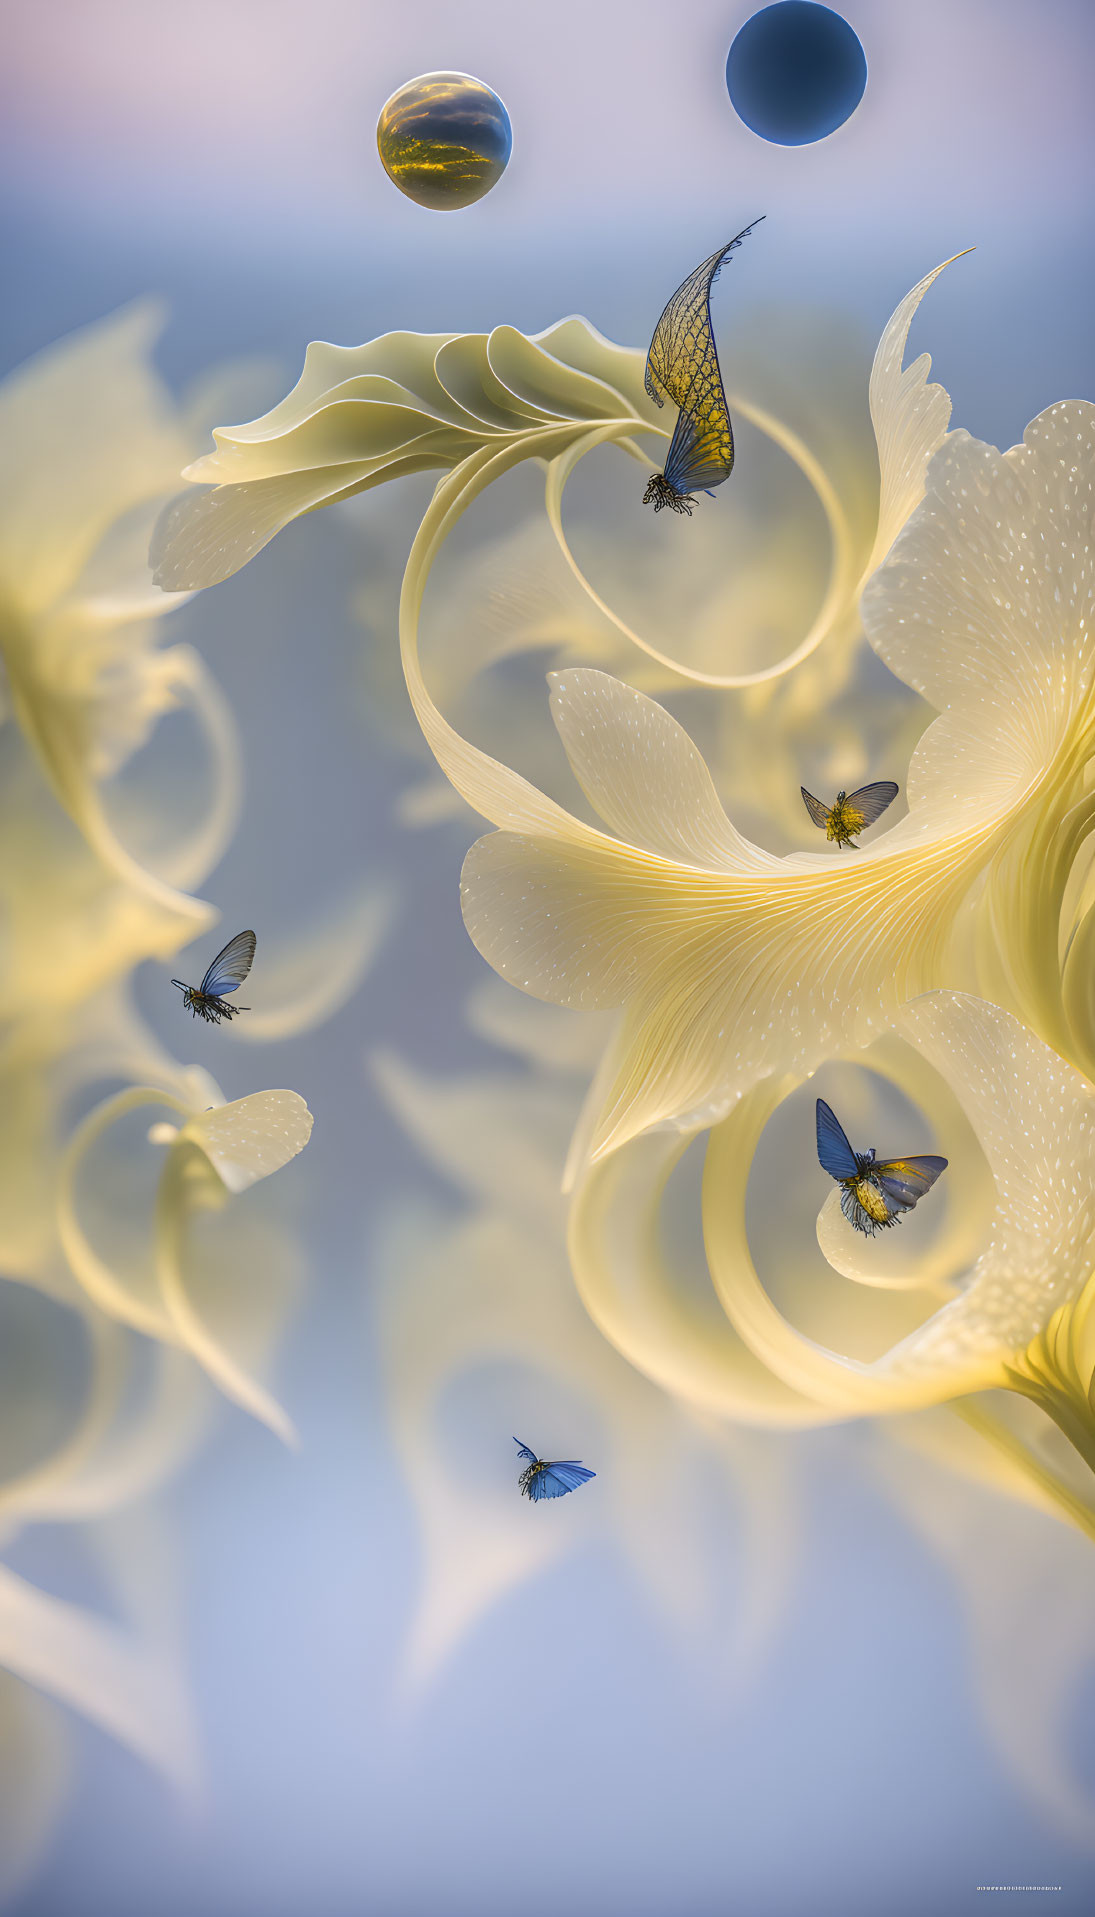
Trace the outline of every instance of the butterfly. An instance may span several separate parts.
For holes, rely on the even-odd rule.
[[[800,786],[801,795],[813,822],[826,832],[827,840],[859,849],[854,843],[854,836],[873,824],[897,795],[899,788],[894,781],[880,781],[865,786],[850,794],[840,790],[834,806],[828,807]]]
[[[642,503],[653,503],[656,513],[664,507],[691,516],[693,489],[709,491],[729,477],[735,458],[733,434],[711,324],[710,293],[724,261],[765,216],[761,216],[697,268],[672,295],[657,324],[648,353],[645,372],[645,390],[660,408],[665,394],[680,410],[663,472],[651,475]]]
[[[217,1024],[224,1018],[230,1019],[248,1007],[229,1005],[223,995],[237,990],[249,974],[256,950],[256,935],[251,929],[234,936],[211,963],[198,987],[189,986],[176,978],[170,982],[184,994],[184,1004],[194,1016]]]
[[[585,1467],[578,1461],[544,1461],[537,1458],[533,1451],[514,1437],[514,1442],[518,1445],[519,1457],[528,1461],[518,1480],[521,1492],[533,1501],[564,1496],[595,1476],[595,1472]]]
[[[863,1153],[855,1153],[830,1107],[821,1098],[816,1101],[816,1132],[818,1157],[822,1168],[842,1186],[840,1203],[842,1212],[854,1228],[870,1236],[899,1222],[903,1213],[913,1209],[947,1167],[948,1159],[935,1155],[917,1156],[876,1163],[874,1147]]]

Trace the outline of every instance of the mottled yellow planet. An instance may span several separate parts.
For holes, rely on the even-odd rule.
[[[482,198],[498,182],[508,162],[512,145],[511,125],[505,106],[489,86],[471,76],[454,72],[436,72],[420,76],[399,88],[384,105],[377,126],[378,151],[387,175],[404,194],[418,204],[440,210],[463,208]]]

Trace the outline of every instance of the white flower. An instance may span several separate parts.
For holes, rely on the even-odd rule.
[[[788,1591],[792,1504],[784,1453],[755,1432],[714,1425],[650,1386],[603,1338],[581,1308],[568,1274],[559,1170],[580,1089],[560,1036],[552,1070],[444,1078],[418,1073],[387,1053],[373,1063],[384,1100],[426,1158],[460,1194],[460,1213],[440,1212],[417,1191],[385,1219],[376,1250],[382,1340],[393,1434],[424,1538],[422,1589],[406,1652],[407,1677],[425,1681],[488,1603],[597,1534],[614,1539],[702,1667],[705,1685],[749,1682],[777,1626]],[[594,1498],[572,1500],[565,1526],[545,1525],[519,1497],[510,1422],[519,1438],[583,1458],[598,1473]],[[481,1378],[488,1364],[503,1382],[482,1381],[500,1413],[479,1428],[445,1426],[444,1403],[468,1374]],[[713,1508],[736,1532],[734,1593],[726,1593],[719,1577]],[[529,1005],[518,1020],[502,1014],[509,1043],[536,1048],[548,1021]]]
[[[745,1228],[745,1185],[759,1135],[781,1093],[760,1086],[712,1133],[705,1178],[705,1239],[713,1282],[736,1333],[784,1385],[845,1416],[911,1410],[1003,1386],[1031,1399],[1054,1421],[1087,1464],[1095,1469],[1095,1155],[1095,1087],[1002,1009],[960,993],[936,990],[898,1012],[894,1027],[960,1104],[991,1173],[993,1204],[972,1248],[969,1243],[969,1217],[980,1209],[969,1185],[970,1156],[962,1149],[946,1171],[957,1228],[942,1236],[943,1256],[904,1273],[901,1246],[858,1245],[846,1224],[841,1234],[828,1197],[819,1219],[818,1240],[839,1271],[861,1284],[936,1286],[936,1293],[906,1294],[913,1319],[876,1357],[858,1359],[803,1334],[780,1312],[757,1273]],[[1014,1446],[1031,1476],[1054,1492],[1060,1505],[1095,1536],[1095,1508],[1081,1490],[1079,1498],[1022,1443]],[[857,1314],[842,1313],[846,1335]]]
[[[151,1368],[142,1362],[141,1339],[87,1305],[80,1314],[86,1358],[76,1390],[69,1348],[55,1341],[56,1306],[29,1301],[8,1285],[0,1298],[7,1365],[0,1443],[5,1469],[0,1491],[0,1553],[5,1553],[34,1526],[79,1525],[80,1542],[110,1595],[110,1611],[60,1597],[9,1564],[0,1562],[0,1765],[7,1779],[0,1804],[0,1894],[7,1898],[33,1867],[62,1805],[69,1764],[69,1740],[61,1706],[79,1714],[161,1772],[175,1787],[193,1799],[199,1772],[197,1737],[186,1685],[172,1592],[173,1542],[163,1516],[150,1507],[147,1494],[189,1455],[207,1423],[212,1394],[191,1362],[177,1351],[162,1349]]]
[[[188,431],[150,365],[150,345],[160,322],[147,305],[103,322],[57,344],[19,369],[0,388],[0,651],[5,669],[7,705],[49,785],[103,866],[148,902],[171,927],[159,934],[163,948],[208,924],[207,910],[166,882],[191,883],[220,855],[235,811],[235,745],[225,711],[196,654],[186,647],[155,651],[156,621],[176,604],[153,586],[146,559],[148,533],[188,451]],[[199,823],[150,819],[145,801],[143,843],[155,843],[156,875],[140,866],[121,844],[104,802],[103,788],[143,743],[163,713],[191,705],[213,757],[209,808]]]
[[[483,489],[528,459],[546,464],[546,511],[562,552],[591,603],[641,652],[697,684],[743,687],[781,677],[849,623],[861,583],[921,497],[927,460],[946,432],[951,402],[942,387],[927,384],[928,356],[901,369],[911,319],[941,266],[919,282],[897,309],[884,332],[871,374],[870,399],[882,476],[877,511],[865,518],[853,490],[833,481],[805,438],[747,394],[731,394],[731,410],[755,425],[794,461],[815,493],[830,528],[832,559],[827,590],[803,637],[778,660],[755,669],[712,671],[693,666],[627,626],[584,577],[561,525],[563,489],[580,460],[602,445],[615,444],[645,467],[650,463],[635,436],[671,437],[643,389],[643,353],[614,346],[580,318],[570,318],[530,339],[505,326],[484,335],[388,335],[353,350],[312,343],[297,387],[263,419],[215,433],[216,450],[186,470],[196,489],[166,511],[151,545],[156,581],[167,590],[189,590],[214,584],[240,569],[293,517],[417,471],[444,472],[416,538],[405,574],[401,622],[402,659],[413,704],[430,746],[460,790],[450,734],[422,681],[417,659],[417,618],[428,568],[454,524]]]
[[[74,1276],[97,1307],[147,1335],[187,1349],[227,1395],[291,1443],[294,1429],[282,1408],[250,1372],[253,1362],[264,1354],[295,1274],[269,1242],[247,1240],[245,1269],[234,1265],[230,1247],[217,1258],[206,1248],[195,1273],[186,1253],[198,1213],[222,1208],[227,1201],[290,1162],[306,1145],[314,1122],[303,1099],[290,1090],[260,1091],[226,1105],[212,1080],[195,1067],[188,1098],[151,1086],[135,1086],[114,1096],[92,1111],[74,1133],[65,1155],[57,1198],[62,1247]],[[152,1245],[140,1244],[127,1261],[109,1260],[96,1251],[81,1214],[97,1198],[100,1231],[110,1216],[112,1199],[89,1187],[84,1165],[102,1137],[130,1113],[145,1105],[159,1105],[182,1117],[182,1125],[160,1120],[149,1135],[152,1143],[169,1148],[158,1183]]]
[[[1088,540],[1095,490],[1095,408],[1073,401],[1050,409],[1008,455],[955,433],[933,460],[926,498],[864,597],[868,637],[892,669],[942,710],[914,752],[907,783],[909,814],[852,857],[800,854],[777,860],[735,830],[691,741],[660,706],[600,673],[577,670],[552,675],[552,714],[578,781],[614,837],[585,824],[491,761],[476,768],[476,805],[503,830],[474,847],[464,868],[463,909],[473,940],[503,977],[538,996],[578,1007],[625,1007],[619,1035],[602,1069],[575,1159],[600,1156],[652,1125],[709,1123],[764,1074],[809,1070],[840,1043],[864,1043],[906,998],[943,981],[1006,987],[1010,1003],[1049,1038],[1086,1056],[1088,998],[1061,988],[1057,951],[1073,866],[1095,814],[1083,791],[1095,737]],[[966,948],[957,919],[980,881]]]

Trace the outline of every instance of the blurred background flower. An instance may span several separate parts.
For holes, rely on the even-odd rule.
[[[396,1669],[418,1696],[486,1608],[590,1540],[612,1538],[660,1605],[668,1638],[712,1699],[768,1684],[804,1569],[801,1504],[807,1493],[809,1452],[788,1436],[838,1416],[836,1372],[828,1406],[789,1388],[743,1348],[729,1364],[687,1268],[684,1192],[652,1185],[667,1214],[662,1239],[675,1284],[665,1286],[637,1193],[651,1194],[651,1157],[629,1183],[626,1150],[607,1163],[600,1181],[619,1190],[590,1207],[603,1235],[594,1247],[589,1217],[577,1218],[576,1267],[586,1307],[631,1362],[624,1362],[583,1311],[570,1283],[558,1172],[582,1092],[581,1052],[594,1059],[602,1024],[511,999],[491,985],[467,1008],[472,1024],[526,1068],[430,1079],[386,1053],[372,1063],[389,1105],[458,1198],[393,1207],[377,1228],[378,1322],[397,1448],[421,1529],[421,1589]],[[1020,1785],[1059,1830],[1083,1841],[1091,1819],[1091,1789],[1076,1758],[1072,1706],[1095,1657],[1088,1537],[1069,1529],[1068,1462],[1058,1433],[1010,1419],[999,1392],[984,1395],[967,1420],[951,1410],[897,1415],[839,1453],[848,1477],[875,1473],[954,1578],[985,1728]],[[986,1162],[957,1098],[909,1046],[878,1044],[870,1052],[870,1075],[842,1069],[841,1108],[908,1123],[908,1097],[931,1097],[960,1194],[943,1225],[911,1247],[884,1245],[886,1273],[844,1273],[887,1292],[893,1328],[965,1267],[992,1203]],[[761,1231],[766,1275],[787,1313],[806,1320],[815,1339],[864,1334],[832,1283],[818,1303],[819,1277],[795,1241],[810,1207],[785,1200],[780,1147],[770,1147],[749,1183],[753,1218],[780,1202],[782,1234]],[[513,1523],[515,1467],[498,1445],[498,1430],[517,1419],[536,1421],[546,1454],[561,1446],[598,1463],[598,1502],[581,1506],[566,1527]],[[983,1113],[996,1135],[1008,1133],[1027,1082],[1017,1073],[1012,1100],[986,1087]],[[868,1337],[885,1336],[886,1314],[871,1311]]]
[[[0,1636],[6,1834],[0,1892],[13,1892],[31,1872],[63,1803],[69,1738],[45,1698],[77,1710],[196,1800],[201,1768],[178,1619],[180,1567],[166,1514],[149,1500],[193,1453],[210,1420],[198,1364],[235,1400],[289,1437],[290,1420],[247,1369],[275,1344],[301,1281],[302,1261],[291,1235],[250,1212],[214,1240],[197,1238],[195,1221],[292,1159],[312,1129],[306,1105],[294,1092],[260,1092],[228,1104],[205,1068],[176,1065],[133,1008],[129,978],[140,959],[167,956],[215,915],[176,886],[199,880],[222,855],[239,810],[239,745],[226,707],[196,651],[152,644],[170,602],[150,582],[147,540],[195,429],[158,380],[149,358],[154,316],[138,310],[56,345],[0,387],[4,463],[0,479],[0,642],[7,690],[0,749],[5,945],[1,968],[3,1125],[4,1414],[0,1463]],[[390,911],[380,892],[357,885],[326,924],[272,949],[271,993],[257,1019],[259,1040],[308,1029],[343,1003],[376,950]],[[154,1205],[140,1195],[141,1155],[122,1121],[151,1102],[180,1120],[155,1141],[169,1146]],[[162,721],[191,707],[202,749],[156,751]],[[76,1189],[90,1149],[99,1147],[87,1194],[111,1253],[96,1250],[81,1219]],[[41,1527],[61,1527],[65,1546],[36,1550]],[[89,1095],[128,1080],[72,1127]],[[153,1356],[146,1335],[175,1348]]]

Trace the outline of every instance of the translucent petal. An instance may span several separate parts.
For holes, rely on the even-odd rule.
[[[778,1310],[757,1278],[744,1229],[744,1180],[766,1112],[763,1087],[751,1094],[712,1136],[705,1193],[706,1240],[713,1278],[731,1320],[752,1351],[793,1388],[861,1414],[930,1404],[1006,1382],[1006,1369],[1067,1298],[1079,1295],[1095,1258],[1095,1185],[1090,1172],[1095,1093],[1085,1080],[1002,1009],[960,993],[936,991],[916,1000],[897,1015],[895,1026],[948,1085],[979,1141],[994,1182],[994,1205],[969,1274],[952,1269],[961,1289],[920,1324],[872,1362],[856,1362],[802,1335]],[[886,1283],[885,1264],[869,1268],[866,1253],[859,1278]],[[944,1266],[926,1264],[924,1278],[942,1277]]]
[[[580,1019],[557,1008],[533,1001],[511,989],[497,978],[488,978],[468,1001],[465,1020],[471,1030],[503,1050],[511,1051],[542,1072],[590,1074],[610,1037],[610,1027],[603,1017]]]
[[[1086,1843],[1092,1826],[1092,1791],[1079,1762],[1072,1727],[1077,1696],[1091,1678],[1093,1655],[1091,1622],[1095,1600],[1095,1569],[1089,1540],[1031,1505],[1032,1484],[1017,1473],[1006,1479],[1000,1471],[1000,1454],[951,1414],[937,1410],[888,1425],[877,1455],[878,1472],[903,1512],[953,1578],[973,1651],[972,1675],[994,1747],[1019,1784],[1052,1825],[1078,1843]]]
[[[57,343],[19,368],[0,388],[0,569],[6,598],[26,614],[37,614],[72,588],[104,534],[129,508],[170,491],[188,455],[188,446],[172,414],[170,399],[151,368],[150,349],[163,320],[155,304],[142,303]]]
[[[471,1378],[491,1391],[483,1363],[501,1371],[504,1391],[519,1379],[521,1399],[546,1437],[557,1430],[563,1447],[595,1448],[603,1512],[685,1646],[702,1656],[706,1684],[745,1679],[765,1651],[788,1591],[790,1505],[781,1456],[756,1435],[700,1427],[621,1359],[585,1316],[568,1277],[556,1158],[566,1125],[557,1090],[511,1078],[511,1098],[501,1103],[494,1077],[428,1080],[389,1059],[384,1074],[400,1115],[433,1161],[459,1182],[476,1208],[460,1220],[432,1215],[419,1193],[388,1222],[372,1264],[379,1277],[380,1329],[393,1388],[389,1395],[394,1438],[422,1528],[422,1589],[405,1656],[411,1681],[427,1679],[472,1620],[518,1581],[535,1574],[587,1534],[581,1513],[564,1536],[514,1522],[516,1475],[512,1455],[498,1453],[490,1417],[448,1419],[447,1403]],[[710,1559],[712,1497],[739,1526],[732,1595],[721,1586]],[[516,1181],[505,1177],[506,1162],[524,1167]]]
[[[1095,1184],[1090,1171],[1095,1140],[1095,1091],[1085,1079],[1006,1012],[960,993],[933,992],[902,1011],[897,1023],[954,1088],[980,1140],[997,1186],[997,1202],[988,1241],[959,1296],[892,1352],[884,1367],[893,1377],[932,1376],[938,1381],[979,1361],[989,1369],[1004,1355],[1024,1350],[1058,1307],[1080,1292],[1095,1262]]]
[[[527,783],[480,758],[473,802],[511,832],[503,842],[480,841],[465,864],[463,908],[472,939],[503,976],[535,995],[586,1009],[627,1004],[614,1078],[603,1080],[604,1109],[588,1130],[594,1156],[655,1123],[709,1120],[764,1071],[812,1069],[839,1035],[862,1043],[900,1001],[946,978],[974,986],[984,963],[991,984],[1062,1050],[1070,1043],[1057,960],[1057,926],[1083,824],[1083,772],[1093,736],[1088,711],[1093,571],[1086,531],[1095,501],[1095,407],[1068,401],[1032,423],[1022,446],[1005,455],[955,434],[935,457],[923,503],[863,599],[870,640],[892,668],[945,709],[924,735],[909,770],[909,814],[843,863],[801,854],[774,861],[721,823],[713,787],[680,729],[639,696],[583,671],[562,674],[561,729],[576,770],[601,811],[632,842],[610,841],[555,809],[537,811]],[[959,909],[987,869],[970,969],[960,970]],[[466,747],[453,750],[437,731],[433,744],[458,788],[471,793]],[[1072,989],[1073,1018],[1084,999]]]
[[[772,869],[777,865],[735,831],[720,802],[706,764],[683,728],[659,704],[603,672],[575,668],[549,674],[552,715],[578,782],[607,826],[631,844],[676,861],[686,860],[713,870]]]
[[[562,1173],[575,1104],[574,1094],[512,1077],[424,1078],[393,1054],[380,1053],[372,1061],[373,1073],[387,1104],[426,1157],[459,1187],[529,1221],[548,1221],[559,1235],[563,1230]]]
[[[602,380],[594,378],[546,352],[544,335],[532,340],[509,325],[493,329],[486,342],[489,364],[509,393],[544,417],[581,417],[592,420],[617,418],[620,411],[620,394]]]
[[[272,1090],[255,1093],[190,1119],[180,1136],[199,1145],[230,1192],[238,1193],[277,1170],[297,1156],[309,1139],[314,1121],[303,1098],[290,1090]]]
[[[871,415],[876,435],[881,480],[877,532],[867,574],[879,565],[923,495],[927,465],[946,434],[951,412],[951,400],[944,387],[927,381],[932,361],[926,352],[907,368],[902,366],[910,325],[927,290],[953,260],[944,262],[914,287],[894,312],[883,333],[873,363],[869,391]]]
[[[0,1566],[0,1664],[69,1705],[178,1780],[193,1784],[195,1766],[194,1733],[180,1674],[161,1653],[130,1638],[119,1626],[37,1589]]]
[[[260,420],[215,432],[216,450],[187,468],[186,478],[213,491],[176,501],[158,526],[152,549],[157,583],[172,591],[200,588],[231,576],[299,513],[410,472],[455,467],[492,442],[515,444],[520,458],[557,451],[573,433],[618,412],[615,390],[508,327],[489,336],[391,334],[354,349],[312,344],[298,386]],[[542,441],[548,424],[562,434],[557,444]]]

